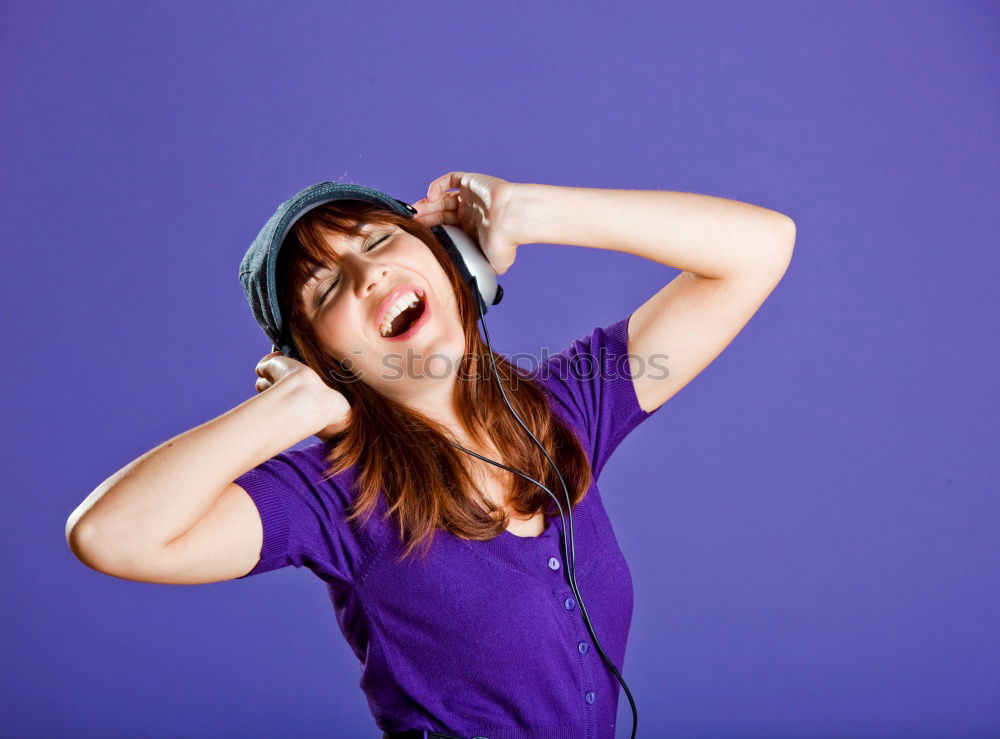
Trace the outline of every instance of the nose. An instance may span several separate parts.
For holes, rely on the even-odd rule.
[[[390,273],[390,268],[385,264],[369,258],[365,255],[354,251],[348,251],[343,257],[343,267],[354,271],[354,289],[358,298],[365,298],[377,289],[379,284],[387,278]]]

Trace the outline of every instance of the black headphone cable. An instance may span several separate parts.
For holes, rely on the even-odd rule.
[[[558,508],[563,527],[563,546],[564,558],[570,566],[567,567],[567,580],[579,604],[587,627],[597,649],[623,688],[629,701],[633,716],[631,739],[635,739],[637,724],[637,710],[633,697],[620,673],[599,643],[578,588],[575,575],[575,550],[570,493],[560,472],[544,447],[531,432],[511,406],[500,382],[487,327],[483,315],[482,302],[474,276],[471,280],[473,299],[477,305],[492,365],[494,378],[506,405],[514,417],[541,450],[558,477],[564,490],[569,518],[569,554],[567,558],[567,548],[565,535],[566,525],[563,509],[555,495],[544,485],[525,474],[508,466],[485,457],[454,442],[450,442],[454,446],[482,460],[511,472],[538,486],[550,495]]]

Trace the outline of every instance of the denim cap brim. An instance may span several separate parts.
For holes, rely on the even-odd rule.
[[[254,317],[272,344],[285,354],[302,360],[289,335],[279,308],[276,278],[276,269],[278,253],[293,224],[308,211],[323,204],[338,200],[359,200],[382,206],[395,213],[412,218],[416,211],[412,206],[375,189],[354,183],[321,182],[307,187],[282,203],[264,225],[242,258],[239,269],[240,281]]]

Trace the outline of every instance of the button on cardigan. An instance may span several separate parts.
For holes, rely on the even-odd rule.
[[[325,583],[341,630],[361,664],[360,686],[381,731],[428,730],[460,736],[505,739],[613,738],[620,685],[596,649],[567,580],[559,515],[546,519],[543,534],[522,538],[507,531],[489,541],[466,541],[439,527],[425,562],[415,558],[397,564],[402,547],[396,522],[380,520],[387,507],[382,497],[368,523],[343,521],[353,501],[354,467],[323,481],[328,447],[322,442],[278,454],[237,478],[259,509],[264,533],[260,561],[244,578],[288,566],[307,567]],[[650,415],[639,406],[629,369],[626,317],[572,342],[565,350],[543,359],[531,375],[544,388],[551,407],[579,437],[591,463],[594,483],[573,511],[576,581],[600,644],[627,681],[623,663],[633,607],[632,580],[595,483],[608,458],[625,437]],[[552,492],[563,497],[561,484]]]

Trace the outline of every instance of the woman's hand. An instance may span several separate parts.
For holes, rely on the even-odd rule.
[[[451,172],[432,181],[426,197],[412,204],[418,210],[413,219],[429,227],[440,224],[457,226],[477,242],[496,273],[503,275],[514,262],[518,243],[513,236],[510,210],[518,184],[481,173]],[[447,191],[458,188],[455,194]]]
[[[299,383],[309,393],[319,421],[323,426],[314,434],[325,442],[349,426],[351,408],[344,395],[326,384],[312,368],[277,351],[273,351],[262,358],[256,366],[255,372],[258,376],[255,387],[258,393],[262,393],[279,382]]]

